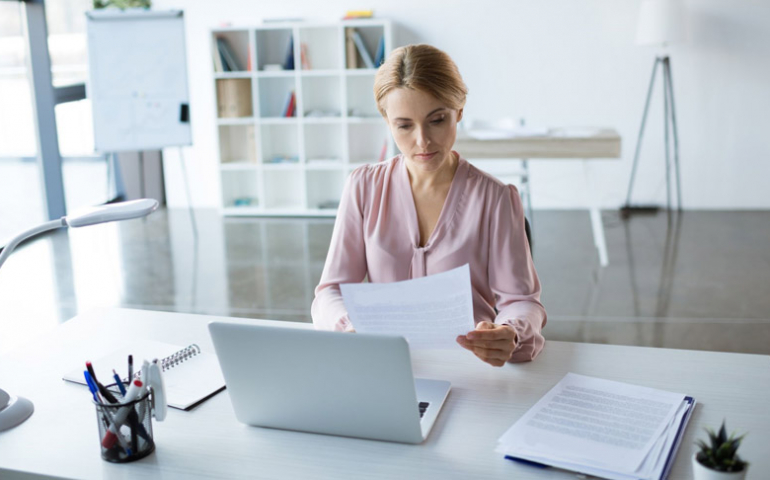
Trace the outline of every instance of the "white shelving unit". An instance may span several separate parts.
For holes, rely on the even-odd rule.
[[[380,38],[384,41],[385,55],[392,49],[391,21],[370,19],[323,23],[285,23],[211,30],[212,58],[218,54],[217,39],[223,38],[240,70],[223,72],[213,67],[214,91],[218,106],[217,132],[223,211],[225,215],[298,216],[334,216],[347,175],[360,164],[379,162],[385,150],[385,158],[390,158],[396,152],[387,126],[377,110],[373,96],[373,85],[376,68],[365,68],[360,55],[357,60],[358,68],[348,68],[346,29],[353,28],[359,33],[371,57],[375,59]],[[283,116],[288,99],[293,90],[296,98],[296,114],[292,117]],[[278,70],[265,65],[285,65],[290,47],[293,53],[295,68]],[[303,51],[309,65],[302,64]]]

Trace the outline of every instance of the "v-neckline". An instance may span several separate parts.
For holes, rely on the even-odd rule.
[[[414,248],[427,250],[434,245],[441,237],[446,229],[449,225],[457,209],[456,205],[464,190],[464,184],[467,177],[467,163],[458,153],[458,165],[456,169],[447,195],[436,223],[424,246],[420,247],[420,231],[415,199],[410,180],[405,158],[401,154],[400,158],[401,164],[401,175],[404,187],[408,190],[409,194],[402,197],[409,200],[405,202],[410,204],[406,209],[410,217],[409,222],[409,227]]]

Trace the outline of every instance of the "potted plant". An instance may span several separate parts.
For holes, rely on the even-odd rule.
[[[693,456],[693,472],[695,480],[744,480],[749,464],[741,459],[736,453],[745,434],[738,437],[733,433],[728,437],[726,431],[724,420],[718,434],[709,428],[705,428],[709,437],[709,443],[697,439],[696,445],[701,449]]]

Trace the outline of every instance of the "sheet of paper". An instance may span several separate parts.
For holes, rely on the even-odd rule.
[[[340,285],[343,300],[352,324],[357,332],[368,333],[400,335],[405,337],[412,348],[462,348],[456,342],[456,337],[475,329],[469,267],[467,264],[446,272],[405,281],[389,283],[361,283]]]
[[[640,469],[643,462],[663,434],[682,404],[684,395],[569,373],[499,439],[502,452],[525,452],[536,453],[540,458],[584,465],[591,465],[598,468],[631,473]]]

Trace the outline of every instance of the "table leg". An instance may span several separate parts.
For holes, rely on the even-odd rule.
[[[588,201],[593,233],[594,242],[597,249],[601,266],[606,267],[609,263],[605,236],[601,216],[599,202],[596,191],[592,183],[589,169],[589,165],[585,158],[583,160],[586,189],[586,198]]]

